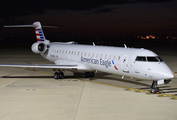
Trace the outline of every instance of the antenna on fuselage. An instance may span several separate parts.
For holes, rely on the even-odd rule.
[[[95,43],[93,41],[93,46],[95,46]]]
[[[124,44],[124,47],[127,48],[126,44]]]

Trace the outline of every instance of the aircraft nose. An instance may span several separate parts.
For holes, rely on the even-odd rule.
[[[171,70],[167,65],[168,64],[162,63],[158,66],[160,66],[158,69],[157,75],[158,73],[159,77],[156,78],[160,79],[166,79],[166,80],[174,78],[173,72]],[[161,76],[161,77],[160,78],[160,76]]]
[[[165,79],[170,79],[174,78],[174,76],[171,70],[169,71],[165,73],[164,72]]]
[[[169,67],[165,64],[164,67],[165,68],[163,74],[165,78],[163,79],[170,79],[174,78],[174,77],[173,73]]]

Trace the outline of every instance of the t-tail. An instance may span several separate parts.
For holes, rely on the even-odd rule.
[[[41,23],[37,21],[38,22],[35,22],[31,25],[17,25],[3,26],[6,27],[31,27],[35,28],[35,32],[37,40],[37,42],[33,43],[33,46],[32,44],[31,48],[34,53],[41,54],[45,53],[48,49],[49,47],[50,41],[46,39],[42,29],[42,27],[56,28],[58,27],[52,26],[45,26],[41,25]]]
[[[38,41],[46,41],[46,39],[43,32],[40,22],[36,22],[32,24],[35,26],[38,26],[33,28],[35,28],[35,32],[37,40]]]
[[[38,42],[43,42],[47,43],[50,42],[50,41],[46,39],[42,29],[42,27],[56,28],[58,27],[52,26],[45,26],[41,25],[41,23],[37,21],[38,22],[35,22],[31,25],[9,25],[11,26],[7,25],[9,26],[3,26],[6,27],[31,27],[35,28],[35,32],[36,36]]]

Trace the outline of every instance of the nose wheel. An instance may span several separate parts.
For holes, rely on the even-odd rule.
[[[159,88],[157,86],[157,81],[153,81],[152,85],[151,86],[151,93],[155,94],[159,94],[160,92]]]
[[[64,73],[62,72],[56,72],[54,73],[54,77],[57,81],[59,79],[63,79],[64,77]]]

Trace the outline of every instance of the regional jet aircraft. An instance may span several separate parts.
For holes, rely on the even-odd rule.
[[[44,34],[41,27],[50,27],[48,26],[41,26],[40,22],[35,22],[31,25],[23,25],[3,26],[6,27],[34,27],[37,39],[37,41],[30,47],[34,53],[42,55],[46,59],[53,62],[55,64],[44,65],[38,64],[31,65],[25,64],[27,65],[7,64],[1,64],[0,66],[17,67],[25,67],[46,68],[50,68],[55,71],[54,76],[55,79],[63,79],[64,75],[63,71],[68,70],[79,70],[85,72],[85,77],[94,77],[94,73],[97,71],[105,72],[109,73],[122,75],[122,80],[126,76],[134,77],[144,79],[152,80],[151,93],[158,93],[159,89],[157,85],[170,83],[172,78],[174,77],[173,73],[163,60],[159,56],[153,52],[149,50],[141,48],[141,49],[134,48],[120,47],[94,46],[96,45],[82,45],[75,42],[51,42],[45,38]]]

